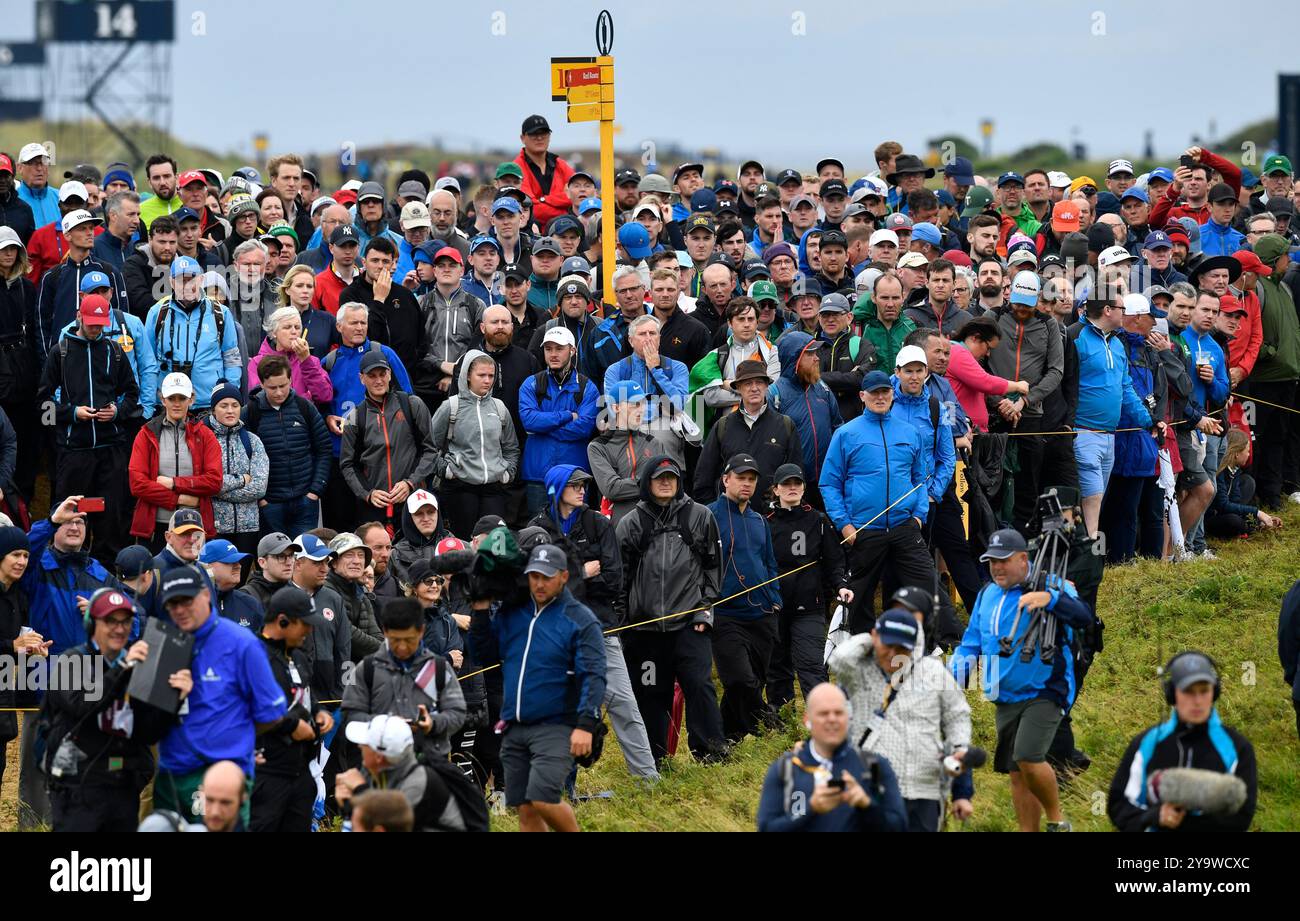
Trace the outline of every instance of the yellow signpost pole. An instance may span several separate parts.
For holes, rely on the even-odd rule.
[[[602,74],[601,92],[607,92],[609,102],[602,101],[602,116],[599,123],[600,165],[600,177],[602,197],[601,237],[602,243],[602,287],[604,303],[609,309],[616,305],[612,277],[616,261],[615,246],[616,238],[615,231],[614,136],[613,72],[612,57],[607,56],[600,59]],[[610,78],[608,84],[603,77],[607,72]]]

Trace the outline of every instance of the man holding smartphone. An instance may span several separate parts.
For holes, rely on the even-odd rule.
[[[37,399],[44,415],[52,408],[57,455],[53,494],[57,497],[76,492],[103,499],[77,511],[91,512],[92,553],[108,567],[126,543],[121,508],[125,500],[128,420],[139,417],[139,390],[132,368],[119,343],[103,334],[112,319],[112,310],[106,298],[92,293],[81,300],[78,327],[65,333],[51,350],[43,372]]]

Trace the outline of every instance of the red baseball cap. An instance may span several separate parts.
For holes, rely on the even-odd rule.
[[[14,169],[11,158],[8,155],[0,154],[0,172],[7,172],[12,175],[14,173]]]
[[[198,182],[202,183],[206,186],[207,182],[207,178],[200,170],[189,170],[180,174],[177,183],[177,188],[182,188],[194,182]]]
[[[970,268],[974,266],[971,259],[966,253],[956,249],[944,251],[941,257],[951,262],[956,266]]]
[[[1225,314],[1240,313],[1246,313],[1247,311],[1245,307],[1237,297],[1231,294],[1220,295],[1220,311]]]
[[[105,326],[111,324],[111,308],[109,302],[103,296],[92,294],[83,299],[80,306],[80,317],[83,324]]]
[[[1273,268],[1263,263],[1254,252],[1246,250],[1239,250],[1231,255],[1241,264],[1243,272],[1250,272],[1262,276],[1270,276],[1274,272]]]
[[[1055,203],[1051,215],[1051,224],[1053,231],[1060,233],[1076,232],[1080,230],[1081,224],[1081,215],[1078,203],[1068,199],[1064,199]]]
[[[134,605],[130,599],[125,593],[110,589],[103,589],[95,593],[88,609],[89,616],[93,619],[103,619],[113,612],[120,611],[134,612]]]
[[[433,263],[442,258],[450,258],[459,264],[463,266],[463,258],[461,254],[456,248],[449,246],[444,246],[435,253],[433,257]]]

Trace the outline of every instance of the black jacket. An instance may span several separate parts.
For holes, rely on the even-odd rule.
[[[626,597],[623,592],[623,571],[617,536],[611,521],[585,505],[579,512],[567,536],[562,534],[558,524],[548,510],[543,510],[529,522],[529,526],[538,526],[547,530],[551,542],[563,547],[569,556],[571,570],[576,567],[580,576],[586,562],[599,561],[602,570],[593,578],[581,578],[575,582],[571,575],[568,587],[576,599],[591,609],[606,629],[620,626],[626,621]]]
[[[14,342],[35,350],[35,326],[37,295],[36,286],[24,276],[19,275],[7,283],[0,279],[0,344]]]
[[[250,593],[234,589],[217,592],[217,604],[220,615],[256,633],[260,631],[264,623],[265,605]]]
[[[834,600],[840,589],[848,586],[845,554],[839,535],[825,514],[805,503],[791,510],[778,506],[766,515],[772,537],[778,571],[785,572],[807,566],[781,580],[782,611],[791,614],[813,614],[825,618],[828,605]]]
[[[142,320],[146,319],[149,309],[161,299],[167,296],[170,290],[169,278],[166,266],[153,266],[147,244],[142,244],[124,260],[121,273],[127,288],[130,312]]]
[[[351,628],[352,659],[356,661],[379,650],[383,645],[383,635],[378,622],[373,602],[362,586],[342,577],[332,570],[326,575],[326,585],[335,590],[342,600]]]
[[[319,412],[311,401],[293,392],[279,408],[272,408],[264,392],[253,394],[243,413],[243,421],[249,432],[258,436],[262,440],[270,466],[265,499],[269,502],[289,501],[311,493],[321,496],[329,479],[332,444],[329,433]]]
[[[862,414],[863,408],[860,395],[862,381],[866,373],[877,368],[878,358],[875,344],[865,337],[855,337],[850,327],[832,341],[820,333],[815,337],[819,343],[821,372],[821,380],[835,395],[842,418],[846,423]],[[858,349],[855,359],[852,349],[852,341],[858,338]],[[893,369],[881,369],[891,374]]]
[[[692,496],[696,502],[708,504],[719,496],[722,471],[730,458],[739,453],[752,454],[760,470],[758,484],[753,498],[756,506],[765,510],[765,498],[772,485],[772,476],[781,464],[792,463],[803,467],[803,449],[795,422],[766,404],[761,414],[750,426],[738,409],[719,418],[711,428],[702,448],[696,468]]]
[[[55,408],[55,438],[61,449],[86,450],[120,444],[129,430],[129,421],[140,417],[139,389],[129,361],[118,343],[101,334],[96,340],[86,340],[76,333],[69,333],[64,338],[67,353],[65,358],[60,342],[50,349],[38,393],[38,403],[45,404],[48,400]],[[76,420],[76,408],[82,406],[101,408],[114,403],[118,412],[108,422]]]
[[[0,225],[9,226],[16,232],[25,248],[36,229],[34,214],[30,206],[19,197],[15,184],[7,197],[0,196]]]
[[[16,583],[7,590],[0,583],[0,656],[9,657],[14,655],[14,641],[20,634],[22,627],[28,623],[29,613],[28,594]],[[16,706],[16,691],[9,682],[0,682],[0,708],[8,708]],[[0,717],[0,744],[5,744],[13,735],[5,736],[3,732],[6,720]],[[8,722],[11,732],[16,726],[12,714],[8,714]]]
[[[261,636],[276,683],[284,693],[287,706],[286,715],[257,736],[257,746],[266,761],[257,766],[258,772],[285,777],[305,776],[314,757],[319,731],[314,720],[315,714],[324,709],[309,689],[310,667],[306,654],[300,649],[289,650],[283,641]],[[293,740],[292,735],[300,720],[306,721],[316,730],[312,739]]]
[[[674,310],[667,322],[662,324],[660,332],[660,354],[684,363],[688,372],[710,350],[711,334],[708,328],[701,322],[684,313],[679,308]]]
[[[1063,371],[1060,386],[1043,398],[1042,406],[1042,431],[1063,431],[1073,427],[1077,402],[1079,368],[1077,350],[1069,347],[1063,349]],[[1069,345],[1065,341],[1065,329],[1057,322],[1057,331],[1062,337],[1063,345]]]
[[[428,346],[423,315],[414,294],[394,280],[387,298],[382,303],[375,298],[372,284],[368,281],[364,272],[360,273],[340,294],[340,304],[356,301],[365,304],[369,309],[369,336],[371,340],[387,345],[395,351],[407,370],[417,395],[428,396],[434,379],[428,356]]]
[[[1143,786],[1154,771],[1167,768],[1196,768],[1223,773],[1228,769],[1211,739],[1208,723],[1191,726],[1180,722],[1167,737],[1157,743],[1148,764],[1135,766],[1134,760],[1143,739],[1151,730],[1141,733],[1130,743],[1111,782],[1108,804],[1108,814],[1117,829],[1130,832],[1166,830],[1159,827],[1159,805],[1137,805],[1127,795],[1133,785]],[[1234,729],[1224,726],[1223,730],[1236,748],[1237,764],[1233,773],[1247,784],[1247,799],[1239,811],[1227,816],[1188,813],[1177,830],[1187,832],[1239,832],[1248,830],[1256,807],[1257,797],[1256,757],[1250,742]]]
[[[251,596],[261,604],[264,610],[272,595],[279,589],[287,586],[289,582],[270,582],[261,571],[257,571],[238,590]]]

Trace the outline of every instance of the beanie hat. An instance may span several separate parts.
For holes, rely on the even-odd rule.
[[[214,407],[221,401],[228,398],[234,399],[242,405],[244,401],[239,387],[227,381],[223,381],[214,387],[211,393],[209,406]]]
[[[15,551],[22,550],[30,550],[30,544],[26,532],[15,526],[0,527],[0,559]]]

